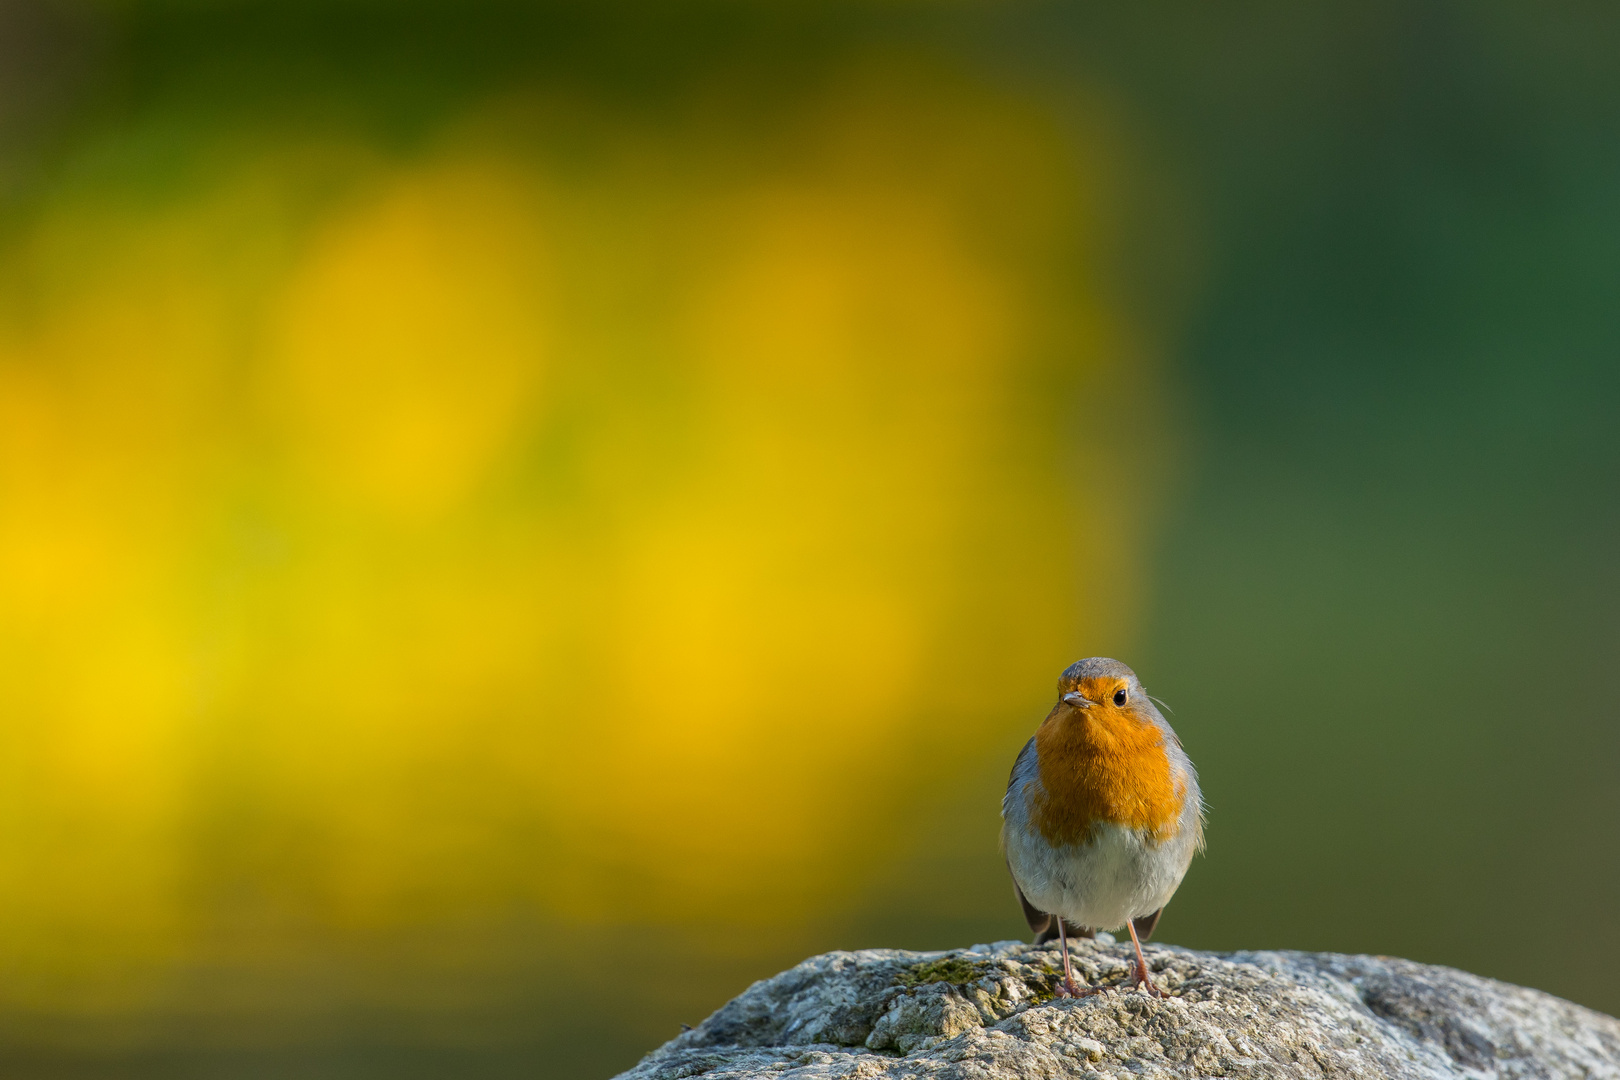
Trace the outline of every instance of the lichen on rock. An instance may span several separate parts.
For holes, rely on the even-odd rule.
[[[929,1077],[987,1080],[1075,1077],[1185,1077],[1508,1078],[1575,1077],[1620,1080],[1620,1021],[1543,993],[1444,968],[1391,958],[1290,952],[1205,953],[1161,945],[1146,949],[1155,979],[1171,996],[1157,1000],[1137,991],[1113,991],[1077,1000],[1054,997],[1060,958],[1056,948],[1006,942],[941,953],[870,950],[824,954],[752,986],[705,1021],[647,1056],[620,1080],[747,1080],[765,1076],[815,1080]],[[1076,974],[1092,986],[1117,982],[1128,974],[1129,946],[1084,940],[1073,945]]]

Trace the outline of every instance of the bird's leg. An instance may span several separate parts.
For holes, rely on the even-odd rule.
[[[1074,978],[1069,953],[1067,947],[1065,928],[1061,916],[1054,915],[1053,918],[1057,919],[1064,967],[1064,979],[1057,991],[1057,996],[1066,996],[1078,998],[1090,996],[1100,992],[1097,988],[1080,988]]]
[[[1062,956],[1064,972],[1064,980],[1059,989],[1059,996],[1080,996],[1078,989],[1073,977],[1072,968],[1067,946],[1065,929],[1062,917],[1054,913],[1053,918],[1057,920],[1060,939],[1060,947]]]
[[[1157,997],[1163,997],[1168,996],[1156,987],[1151,980],[1149,970],[1146,964],[1134,924],[1130,919],[1126,924],[1129,929],[1135,951],[1137,963],[1133,984],[1143,986],[1149,995]]]

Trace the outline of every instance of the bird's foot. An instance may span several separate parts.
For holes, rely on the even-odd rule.
[[[1142,987],[1149,996],[1160,998],[1165,998],[1169,996],[1166,992],[1158,988],[1152,981],[1149,973],[1145,965],[1137,965],[1127,984],[1128,988]]]
[[[1072,978],[1066,977],[1059,982],[1055,991],[1055,996],[1081,999],[1101,993],[1106,988],[1098,987],[1079,987]]]

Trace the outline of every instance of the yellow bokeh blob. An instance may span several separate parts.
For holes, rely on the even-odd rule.
[[[440,511],[484,476],[518,419],[530,411],[544,368],[552,321],[547,237],[537,221],[532,179],[487,162],[424,170],[394,181],[374,198],[329,224],[312,240],[288,287],[271,339],[271,369],[285,381],[288,428],[303,448],[313,484],[331,483],[338,493],[412,514]]]

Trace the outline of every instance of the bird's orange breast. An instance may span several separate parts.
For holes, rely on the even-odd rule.
[[[1086,842],[1097,824],[1110,823],[1145,830],[1156,843],[1171,836],[1183,810],[1185,794],[1176,782],[1159,727],[1124,710],[1097,706],[1082,711],[1059,705],[1035,733],[1040,785],[1030,802],[1031,821],[1048,841],[1059,846]]]

